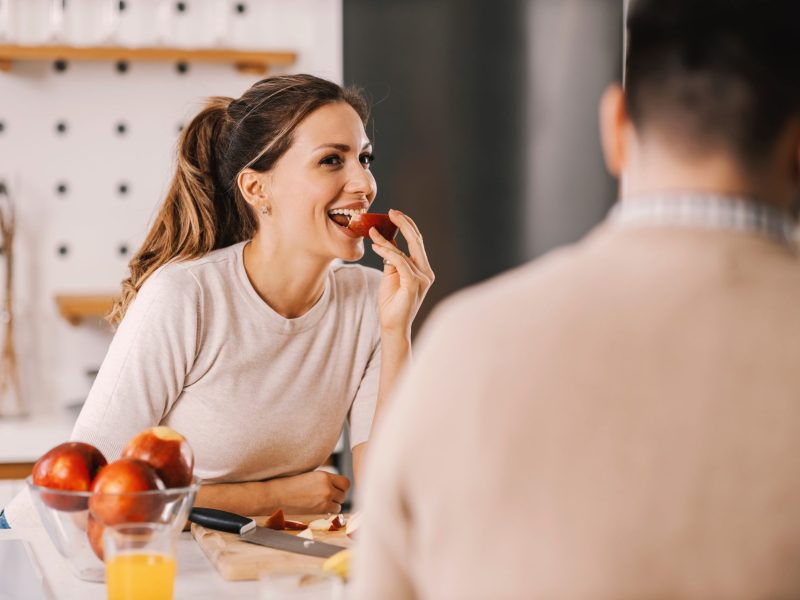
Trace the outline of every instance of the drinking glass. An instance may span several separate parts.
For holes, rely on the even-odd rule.
[[[155,523],[127,523],[106,527],[103,538],[106,569],[107,600],[136,600],[146,598],[150,600],[172,600],[176,567],[175,550],[177,535],[175,528],[168,525]]]

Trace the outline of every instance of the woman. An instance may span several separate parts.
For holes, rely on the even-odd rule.
[[[367,106],[358,92],[309,75],[271,77],[254,84],[240,99],[213,97],[183,132],[179,145],[176,172],[165,200],[143,244],[130,263],[130,274],[109,319],[120,324],[71,437],[94,444],[113,461],[129,439],[144,427],[166,424],[186,436],[196,455],[196,473],[204,482],[195,504],[250,514],[267,514],[277,507],[300,513],[337,513],[350,482],[344,477],[316,470],[333,451],[345,420],[349,418],[354,471],[357,478],[373,423],[409,355],[411,323],[434,278],[415,222],[397,210],[388,214],[409,244],[408,256],[372,228],[373,250],[384,259],[384,271],[339,263],[363,257],[363,239],[342,226],[350,215],[368,210],[377,193],[370,169],[372,146],[365,132]],[[13,504],[6,513],[14,526]]]

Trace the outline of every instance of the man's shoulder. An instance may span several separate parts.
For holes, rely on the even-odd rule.
[[[457,292],[442,302],[437,312],[450,314],[455,319],[472,319],[480,315],[486,320],[499,315],[502,311],[521,309],[540,299],[555,286],[566,284],[570,279],[580,276],[578,272],[585,259],[585,251],[581,244],[575,244],[562,247],[554,250],[541,257]]]

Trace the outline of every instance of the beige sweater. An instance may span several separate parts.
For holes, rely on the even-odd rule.
[[[287,319],[276,313],[259,297],[249,281],[242,260],[243,242],[211,253],[198,260],[167,265],[146,281],[119,327],[73,431],[72,438],[95,444],[110,461],[118,457],[127,441],[144,427],[166,424],[186,436],[196,455],[196,474],[207,482],[243,482],[301,473],[317,468],[333,451],[345,421],[349,418],[351,447],[368,440],[378,392],[380,355],[377,292],[382,272],[357,265],[341,265],[330,268],[323,296],[311,310],[299,318]],[[14,501],[5,511],[13,528],[17,510]]]
[[[365,511],[355,566],[356,598],[495,598],[715,598],[800,597],[800,288],[800,262],[792,249],[749,234],[672,228],[611,229],[604,225],[586,240],[457,297],[436,313],[424,331],[413,365],[382,420],[368,460]]]

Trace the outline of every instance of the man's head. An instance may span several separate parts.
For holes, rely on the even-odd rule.
[[[631,0],[627,23],[628,34],[624,93],[617,85],[607,92],[601,106],[604,148],[611,171],[632,179],[633,187],[670,186],[659,180],[670,176],[662,167],[672,162],[675,187],[690,186],[701,168],[707,171],[710,187],[717,188],[731,178],[728,188],[703,191],[758,192],[765,178],[774,178],[781,168],[788,187],[798,184],[800,165],[800,0]],[[662,173],[647,175],[645,183],[635,170],[652,170],[657,162]]]

